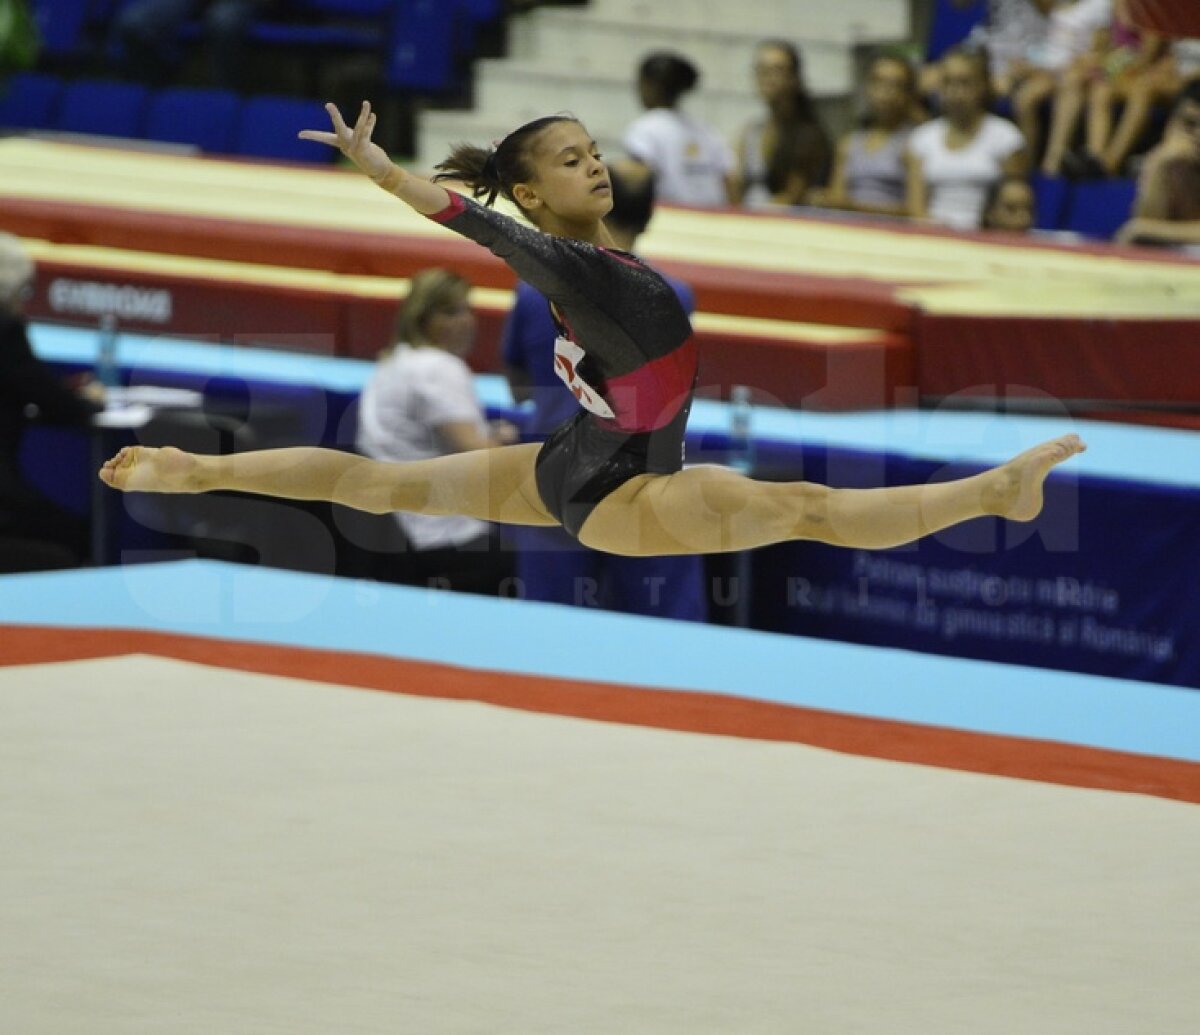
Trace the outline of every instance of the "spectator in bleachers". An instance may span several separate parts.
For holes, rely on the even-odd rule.
[[[625,130],[623,144],[629,155],[645,165],[655,174],[660,200],[681,204],[709,207],[723,206],[731,200],[731,177],[734,161],[729,147],[716,131],[700,120],[678,109],[681,99],[698,85],[699,74],[694,65],[681,55],[660,51],[648,55],[640,65],[637,85],[640,99],[646,111]]]
[[[1011,122],[989,112],[990,86],[986,57],[980,51],[953,50],[942,59],[942,116],[913,129],[909,140],[908,165],[908,207],[912,215],[958,229],[979,229],[989,187],[1006,176],[1024,176],[1028,170],[1028,156],[1023,135]]]
[[[459,276],[442,269],[431,269],[412,277],[410,292],[399,313],[392,345],[383,350],[360,399],[356,445],[359,452],[380,461],[405,462],[510,444],[518,438],[515,427],[505,422],[487,423],[475,391],[472,373],[464,359],[475,344],[476,320],[468,301],[469,284]],[[496,595],[513,572],[511,557],[492,526],[473,518],[397,512],[395,516],[411,549],[408,560],[418,582]]]
[[[737,145],[737,162],[732,184],[733,201],[747,206],[804,204],[809,192],[826,184],[832,159],[830,139],[804,83],[801,56],[794,46],[782,40],[768,40],[759,44],[755,53],[754,72],[759,94],[767,109],[765,118],[744,127]]]
[[[1010,96],[1014,89],[1032,69],[1031,59],[1044,44],[1049,30],[1048,16],[1059,0],[988,0],[986,18],[961,44],[967,49],[984,49],[989,56],[993,96],[998,99]],[[931,63],[921,70],[919,87],[922,98],[936,94],[939,87],[940,71],[937,63]],[[956,6],[967,7],[979,0],[952,0]]]
[[[1034,227],[1036,216],[1034,191],[1028,180],[1022,177],[1008,176],[994,183],[987,194],[981,225],[983,229],[1025,234]]]
[[[95,412],[103,407],[103,390],[91,381],[82,382],[73,388],[64,384],[34,355],[28,338],[24,307],[33,290],[35,268],[16,236],[0,233],[0,572],[70,567],[80,564],[89,550],[87,521],[54,503],[22,476],[19,463],[19,444],[32,415],[43,421],[71,426],[86,426]]]
[[[183,55],[179,40],[180,31],[188,20],[202,18],[207,55],[208,74],[211,85],[235,89],[244,86],[246,34],[253,20],[275,4],[276,0],[134,0],[118,11],[111,26],[109,49],[124,75],[154,85],[166,85],[176,78]]]
[[[913,128],[912,114],[916,97],[916,76],[911,63],[897,55],[882,54],[875,57],[869,66],[866,83],[866,110],[859,128],[843,137],[837,147],[829,189],[810,193],[809,202],[832,208],[875,214],[909,216],[906,160],[909,138]]]
[[[1170,60],[1169,71],[1172,77],[1170,84],[1173,96],[1178,96],[1187,85],[1200,77],[1200,38],[1181,38],[1172,41],[1168,55]]]
[[[1044,107],[1056,93],[1060,79],[1077,59],[1081,58],[1093,48],[1098,36],[1109,32],[1114,10],[1114,0],[1072,0],[1059,4],[1050,11],[1047,34],[1042,44],[1031,51],[1028,64],[1011,94],[1015,121],[1024,135],[1031,155],[1040,154],[1042,144]]]
[[[1049,138],[1041,172],[1052,176],[1064,173],[1076,179],[1116,176],[1149,124],[1154,104],[1168,99],[1170,57],[1164,39],[1154,34],[1141,32],[1128,24],[1125,2],[1118,0],[1110,32],[1099,39],[1092,51],[1075,61],[1061,77],[1054,102]],[[1086,108],[1086,149],[1080,154],[1069,149]],[[1114,107],[1121,106],[1121,116],[1114,127]]]
[[[511,530],[518,547],[517,570],[523,597],[538,601],[589,606],[684,620],[704,621],[707,611],[703,560],[695,556],[627,557],[588,549],[558,527],[519,527]],[[554,371],[556,331],[547,299],[529,284],[518,282],[514,306],[505,323],[502,354],[514,398],[535,404],[529,432],[540,441],[578,412],[579,403]],[[653,175],[638,162],[613,162],[608,168],[614,206],[605,221],[617,249],[631,253],[651,220],[654,202]],[[694,294],[684,282],[666,277],[689,315],[694,311]]]
[[[1137,243],[1173,246],[1200,245],[1200,79],[1195,79],[1183,90],[1174,107],[1161,144],[1148,155],[1140,174],[1133,218],[1122,227],[1115,238],[1122,243]]]

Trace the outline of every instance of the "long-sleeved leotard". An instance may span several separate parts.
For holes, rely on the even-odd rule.
[[[548,438],[538,458],[538,487],[544,503],[570,533],[577,535],[590,510],[608,493],[633,476],[644,472],[669,473],[679,470],[683,461],[683,438],[695,384],[697,356],[690,323],[673,289],[659,274],[632,255],[580,241],[548,235],[452,192],[450,206],[430,217],[489,249],[548,298],[559,334],[554,367],[584,409]]]

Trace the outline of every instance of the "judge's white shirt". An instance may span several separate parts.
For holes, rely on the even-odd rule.
[[[475,423],[482,435],[487,433],[486,421],[474,389],[472,371],[462,359],[436,347],[415,348],[401,344],[377,363],[360,399],[356,445],[359,452],[378,460],[401,462],[428,459],[447,453],[436,431],[440,425],[464,422]],[[395,515],[413,549],[421,550],[456,546],[486,533],[488,524],[465,516],[439,516],[399,512]]]

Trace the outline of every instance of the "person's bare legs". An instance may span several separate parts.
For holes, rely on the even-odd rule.
[[[1042,485],[1051,468],[1087,448],[1074,434],[1032,448],[1001,467],[953,482],[871,489],[835,489],[809,483],[761,483],[720,467],[698,467],[667,475],[643,475],[630,480],[605,498],[586,520],[579,538],[584,545],[623,555],[661,555],[741,550],[793,539],[812,539],[840,546],[879,549],[900,545],[979,516],[993,515],[1019,521],[1031,521],[1042,509]],[[463,514],[491,521],[535,525],[555,525],[537,494],[534,467],[539,445],[529,444],[462,453],[404,464],[384,463],[333,450],[299,447],[222,456],[198,456],[173,449],[125,448],[103,466],[99,477],[119,490],[181,493],[233,490],[294,499],[325,500],[376,513],[400,510],[431,514]]]
[[[1113,177],[1119,174],[1126,160],[1149,124],[1153,106],[1157,96],[1152,83],[1145,78],[1137,78],[1123,89],[1125,105],[1117,124],[1100,157],[1103,165]]]
[[[1083,73],[1073,70],[1064,76],[1058,88],[1053,105],[1051,123],[1046,150],[1041,169],[1044,175],[1055,176],[1060,174],[1063,161],[1079,123],[1085,104],[1086,79]]]
[[[534,525],[557,525],[542,504],[536,488],[534,465],[539,447],[536,443],[458,453],[409,463],[386,463],[335,450],[302,447],[257,451],[225,456],[201,456],[170,448],[128,447],[106,463],[98,474],[105,483],[123,491],[189,493],[219,490],[233,490],[293,499],[324,500],[375,513],[402,511],[440,515],[458,514],[499,522]]]
[[[1112,134],[1113,106],[1116,100],[1112,84],[1107,81],[1094,82],[1088,98],[1088,111],[1086,125],[1086,148],[1088,153],[1100,160]]]
[[[851,548],[884,549],[904,544],[974,518],[991,515],[1018,521],[1031,521],[1042,509],[1042,485],[1051,468],[1087,448],[1075,434],[1035,446],[1004,465],[971,477],[943,483],[869,489],[835,489],[816,484],[758,482],[721,467],[694,467],[671,475],[644,475],[633,479],[605,498],[586,520],[579,538],[586,545],[609,552],[636,555],[659,555],[743,550],[794,539],[808,539]]]
[[[1042,135],[1042,104],[1055,94],[1057,80],[1054,74],[1043,70],[1037,70],[1024,79],[1015,89],[1012,95],[1014,119],[1024,136],[1031,156],[1036,158]]]

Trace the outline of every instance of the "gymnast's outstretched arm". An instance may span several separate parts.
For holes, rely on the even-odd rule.
[[[353,128],[347,126],[336,106],[331,103],[325,105],[333,124],[333,131],[304,130],[299,133],[301,138],[318,142],[337,148],[378,185],[406,203],[421,215],[433,215],[443,211],[451,201],[447,190],[394,164],[384,150],[371,139],[378,117],[365,100]]]

